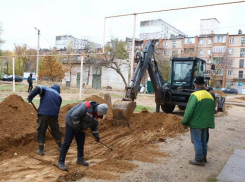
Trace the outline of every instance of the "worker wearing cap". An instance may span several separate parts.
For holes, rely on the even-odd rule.
[[[32,91],[33,87],[32,73],[31,72],[27,80],[27,81],[29,85],[28,89],[28,93],[30,93]]]
[[[207,161],[207,142],[206,138],[208,128],[215,128],[214,117],[214,99],[211,94],[207,91],[206,90],[204,86],[205,82],[204,81],[204,77],[200,76],[198,76],[194,82],[195,84],[195,92],[192,93],[188,101],[183,120],[182,119],[182,124],[185,126],[190,126],[191,138],[194,143],[195,153],[195,159],[189,161],[189,164],[196,165],[204,166]]]
[[[82,165],[87,166],[89,165],[84,159],[84,150],[85,134],[83,131],[87,130],[90,127],[93,135],[97,140],[99,143],[100,137],[99,139],[98,126],[98,118],[102,119],[105,114],[107,114],[108,106],[108,105],[104,103],[102,104],[98,104],[97,102],[87,101],[86,102],[82,102],[75,106],[69,110],[65,117],[66,123],[65,135],[64,142],[62,145],[60,154],[58,162],[58,167],[62,170],[66,170],[65,162],[65,158],[69,148],[71,144],[74,137],[74,135],[76,140],[77,146],[77,164],[81,164]]]
[[[44,148],[46,132],[49,127],[50,127],[50,131],[57,144],[59,149],[60,149],[61,146],[62,134],[59,127],[58,121],[58,117],[60,108],[62,101],[62,99],[60,95],[60,86],[56,84],[53,84],[51,88],[42,86],[37,86],[29,95],[27,99],[30,103],[36,95],[40,94],[40,104],[38,110],[38,117],[37,124],[38,122],[37,133],[37,141],[39,144],[39,150],[37,150],[37,154],[42,155],[44,155]]]

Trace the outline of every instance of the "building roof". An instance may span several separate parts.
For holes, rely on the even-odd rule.
[[[219,24],[220,22],[215,18],[210,18],[206,19],[199,19],[202,20],[208,20],[215,19]]]
[[[161,21],[168,25],[169,26],[177,30],[183,34],[183,35],[187,36],[187,35],[178,29],[169,24],[161,19],[156,19],[154,20],[149,20],[141,21],[142,22],[158,21]]]

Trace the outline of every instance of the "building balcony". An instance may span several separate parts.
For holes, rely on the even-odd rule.
[[[236,82],[245,82],[245,77],[241,78],[240,78],[236,76],[237,77],[235,77],[232,79]]]

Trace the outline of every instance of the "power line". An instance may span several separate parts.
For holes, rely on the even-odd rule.
[[[233,2],[222,3],[214,4],[203,5],[188,7],[176,8],[161,10],[151,11],[145,12],[141,12],[128,14],[118,15],[105,17],[105,19],[107,18],[111,18],[125,16],[129,16],[141,14],[145,14],[152,13],[160,12],[175,11],[177,10],[192,9],[206,7],[217,6],[222,5],[233,4],[240,3],[244,3],[245,1],[237,1]]]
[[[41,35],[43,34],[40,34],[44,40],[46,40],[51,46],[56,47]]]

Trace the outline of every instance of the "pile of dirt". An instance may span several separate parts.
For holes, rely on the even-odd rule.
[[[60,181],[64,180],[66,181],[78,179],[84,177],[109,180],[118,178],[121,174],[138,167],[130,162],[134,160],[145,162],[156,162],[156,157],[166,157],[168,154],[161,152],[155,143],[164,142],[167,137],[175,137],[176,135],[185,131],[180,118],[171,114],[143,112],[144,113],[134,113],[131,118],[131,122],[130,127],[112,125],[112,119],[105,122],[99,122],[99,134],[102,142],[115,149],[112,151],[100,143],[96,142],[92,137],[86,135],[85,148],[85,158],[91,165],[87,168],[76,165],[76,155],[77,147],[74,139],[66,158],[66,162],[69,172],[65,172],[61,171],[56,168],[59,153],[56,149],[56,145],[53,140],[45,143],[45,156],[38,156],[30,146],[31,140],[34,146],[35,131],[37,118],[34,110],[31,105],[23,101],[22,97],[15,95],[11,95],[4,100],[0,105],[0,130],[3,134],[0,138],[0,152],[7,151],[7,147],[15,146],[14,150],[9,150],[12,157],[18,149],[24,151],[13,158],[16,159],[25,156],[29,157],[28,161],[23,161],[18,163],[18,171],[14,171],[16,179],[25,179],[32,164],[37,168],[32,167],[33,181],[37,177],[41,180],[44,172],[41,168],[50,171],[50,181]],[[59,120],[61,128],[65,127],[65,123],[64,116],[75,104],[63,106],[60,110]],[[105,103],[104,99],[98,96],[94,95],[84,100],[95,101],[99,103]],[[14,180],[14,177],[10,178],[2,169],[2,179],[8,180],[9,179]],[[108,115],[112,118],[112,107],[108,103],[109,109]],[[6,168],[11,172],[11,168],[5,160]],[[40,170],[36,164],[36,159],[40,164]],[[23,160],[27,160],[25,157]],[[15,139],[16,143],[13,142]],[[2,164],[0,160],[0,165]]]
[[[60,127],[64,128],[65,126],[65,116],[69,110],[73,107],[79,103],[74,103],[72,104],[68,104],[60,108],[59,117],[59,123]]]
[[[4,152],[8,151],[11,147],[15,147],[21,145],[26,145],[32,141],[36,128],[37,114],[34,108],[29,104],[22,99],[23,98],[17,95],[13,94],[3,100],[0,104],[0,134],[1,132],[0,139],[0,156],[4,155]]]

